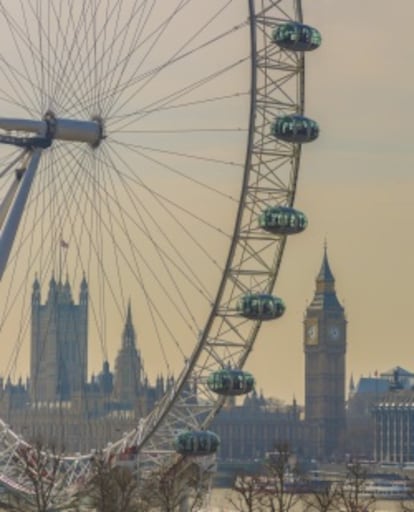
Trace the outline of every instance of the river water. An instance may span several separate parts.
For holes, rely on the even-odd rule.
[[[209,502],[208,509],[207,507],[208,512],[240,512],[235,508],[233,507],[229,501],[230,496],[232,495],[232,491],[229,489],[217,488],[212,491]],[[401,512],[401,507],[400,502],[396,501],[388,500],[386,501],[380,501],[376,502],[375,507],[370,509],[370,511],[381,512]],[[292,510],[292,512],[303,512],[304,509],[302,505],[298,504]],[[414,510],[414,500],[411,505],[413,512]]]

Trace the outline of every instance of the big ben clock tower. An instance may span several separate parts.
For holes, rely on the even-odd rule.
[[[312,301],[306,311],[304,322],[305,380],[305,420],[307,428],[307,439],[308,455],[318,459],[327,459],[339,453],[339,445],[341,436],[345,428],[345,364],[346,342],[346,319],[344,309],[337,299],[335,288],[335,280],[328,263],[327,250],[325,245],[323,259],[320,271],[316,279],[316,290]]]

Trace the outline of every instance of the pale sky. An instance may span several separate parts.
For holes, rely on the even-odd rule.
[[[324,240],[327,240],[329,261],[336,280],[337,296],[345,308],[348,321],[347,383],[352,373],[354,379],[387,370],[397,364],[414,372],[412,320],[414,316],[414,234],[409,221],[414,217],[414,157],[412,141],[414,112],[414,73],[413,69],[414,47],[411,40],[414,3],[410,0],[404,0],[392,5],[384,0],[352,0],[345,2],[331,0],[305,1],[303,3],[305,21],[321,30],[323,43],[319,50],[307,56],[306,113],[320,122],[321,136],[315,143],[303,147],[301,170],[296,205],[309,215],[309,227],[304,234],[289,239],[276,289],[287,302],[287,314],[278,323],[264,326],[248,366],[257,374],[258,386],[266,393],[290,401],[295,394],[299,404],[304,402],[303,314],[314,293],[315,281],[322,259]]]
[[[412,64],[414,49],[411,39],[414,4],[412,0],[401,0],[392,6],[387,0],[303,0],[304,21],[320,30],[323,40],[321,48],[306,56],[306,114],[320,124],[321,133],[318,140],[303,147],[301,165],[295,206],[308,215],[309,227],[304,233],[289,238],[274,292],[285,300],[287,307],[284,317],[273,323],[264,323],[246,367],[254,373],[260,391],[288,402],[294,397],[302,404],[304,398],[303,314],[312,298],[326,240],[330,265],[335,276],[338,298],[345,308],[348,321],[347,383],[352,373],[354,379],[399,365],[414,371],[411,324],[414,313],[412,262],[414,258],[414,237],[408,221],[414,216],[412,136],[414,73]],[[231,159],[239,141],[222,134],[228,145],[216,146],[216,153],[211,154],[208,135],[199,140],[189,139],[187,146],[170,135],[156,141],[162,147],[183,150],[206,158]],[[182,73],[209,73],[226,63],[226,52],[207,54],[206,61],[192,63],[190,69],[178,68]],[[122,317],[117,324],[111,316],[107,324],[111,365],[120,343]],[[226,189],[225,175],[230,182],[238,171],[231,168],[226,175],[218,164],[215,168],[199,161],[196,169],[201,174],[205,170]],[[234,116],[240,125],[245,119],[249,103],[241,98],[236,106],[229,102],[225,118]],[[141,348],[146,344],[141,310],[132,296],[133,316]],[[199,205],[197,211],[202,217],[212,203],[203,204],[195,189],[184,198],[183,206]],[[206,128],[215,114],[213,104],[207,114],[201,110],[193,112],[192,125],[203,122]],[[180,84],[181,73],[167,71],[161,84],[169,91]],[[187,18],[182,18],[183,25],[173,26],[170,38],[179,38],[178,48],[186,39]],[[158,361],[155,351],[144,356],[148,373],[156,374]],[[147,178],[157,186],[159,167],[147,163]],[[158,192],[168,194],[172,183],[161,177]],[[230,16],[230,20],[223,18],[219,31],[241,21]],[[139,143],[156,145],[152,135],[140,135]],[[28,294],[37,267],[34,263],[26,281]],[[152,90],[148,88],[138,97],[141,102],[150,101]],[[221,92],[225,94],[233,88],[233,83],[223,80]],[[2,110],[7,109],[8,98],[4,95],[0,98]],[[244,56],[249,43],[237,40]],[[179,156],[169,156],[169,165],[178,165]],[[79,267],[73,285],[77,291],[81,274]],[[92,372],[101,368],[101,358],[96,357]],[[213,255],[221,242],[216,239],[210,247]],[[154,116],[147,127],[158,127],[158,118]],[[106,166],[118,165],[121,158],[114,157]],[[192,28],[203,21],[192,16]],[[70,230],[63,224],[64,237],[70,237]],[[182,170],[192,172],[193,160]],[[21,351],[28,362],[28,346]],[[5,30],[0,36],[2,41],[8,37]],[[236,84],[244,92],[247,84]],[[127,292],[123,299],[125,304],[129,297]]]

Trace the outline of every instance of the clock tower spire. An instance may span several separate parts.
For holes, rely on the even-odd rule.
[[[346,318],[344,310],[336,295],[335,280],[328,261],[327,248],[325,244],[321,268],[317,276],[315,294],[305,313],[304,324],[305,380],[305,419],[307,427],[309,455],[319,459],[325,459],[333,456],[338,453],[341,434],[345,427],[345,365],[346,343]]]

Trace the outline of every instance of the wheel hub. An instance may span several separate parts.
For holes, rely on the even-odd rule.
[[[18,143],[23,140],[25,145],[42,146],[39,141],[48,141],[50,145],[55,140],[61,140],[87,143],[94,148],[98,147],[105,137],[104,132],[103,122],[101,118],[96,116],[89,120],[82,120],[62,118],[55,117],[53,113],[49,111],[45,114],[42,120],[37,120],[14,118],[0,118],[0,129],[10,132],[17,132],[34,133],[36,136],[32,138],[26,138],[20,139],[16,137],[16,145],[23,145]],[[2,142],[12,144],[13,137],[7,135],[8,139]]]

